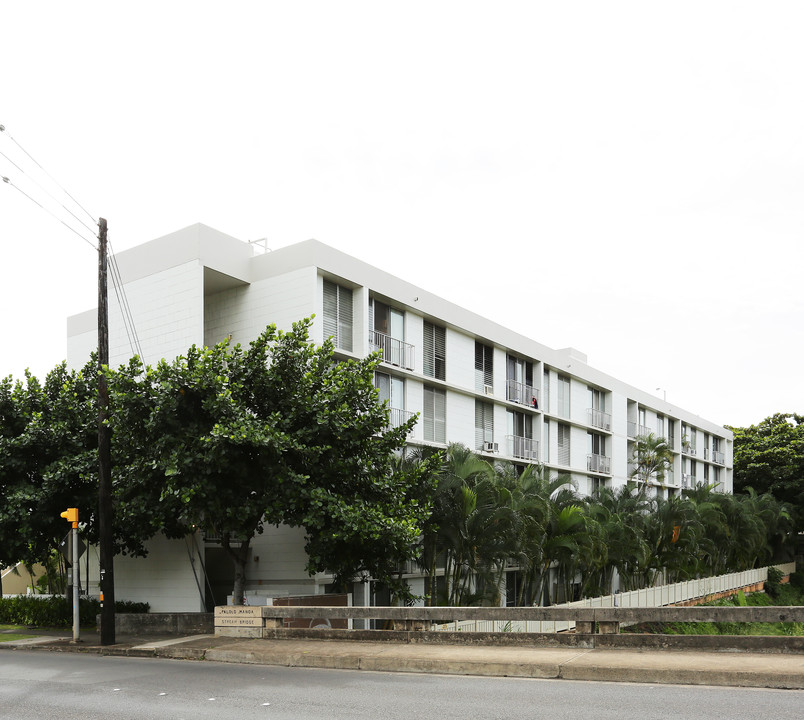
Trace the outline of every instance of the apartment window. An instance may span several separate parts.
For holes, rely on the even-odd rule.
[[[559,465],[568,466],[570,465],[570,431],[571,429],[569,425],[558,423],[557,426],[557,462]]]
[[[638,421],[640,428],[640,434],[647,434],[644,432],[647,426],[646,416],[646,412],[645,408],[639,408],[638,413]]]
[[[587,453],[596,455],[606,456],[606,436],[597,433],[587,432],[588,444]]]
[[[716,488],[720,485],[721,479],[721,468],[715,467],[713,469],[713,483]]]
[[[533,442],[533,419],[531,414],[509,410],[506,414],[507,426],[508,454],[514,457],[529,460],[537,460],[537,444]]]
[[[389,414],[390,427],[397,427],[407,420],[410,414],[405,411],[405,384],[403,379],[395,377],[385,373],[375,372],[375,386],[378,390],[379,400],[382,403],[388,402]]]
[[[379,402],[388,402],[390,408],[405,409],[404,386],[404,380],[385,373],[375,372],[375,385],[379,392]]]
[[[544,373],[544,398],[543,407],[545,412],[550,412],[550,374],[549,370],[545,368]]]
[[[506,365],[506,399],[515,402],[538,408],[536,393],[533,389],[533,363],[507,354]]]
[[[444,389],[427,386],[424,386],[423,429],[424,439],[428,441],[446,443],[446,393]]]
[[[551,457],[550,434],[550,420],[545,419],[543,423],[543,435],[544,457],[544,462],[550,462]]]
[[[476,391],[491,393],[493,386],[493,348],[476,341],[475,344],[475,369]]]
[[[704,484],[709,484],[709,477],[710,467],[708,464],[704,464],[703,467],[703,476]]]
[[[370,342],[372,349],[381,351],[383,362],[413,370],[414,364],[414,350],[413,346],[405,342],[405,313],[371,297],[369,303],[369,312]]]
[[[324,279],[323,327],[325,338],[332,338],[336,348],[353,351],[353,301],[352,290]]]
[[[424,320],[423,333],[423,345],[424,367],[423,371],[425,375],[441,380],[445,380],[446,352],[446,335],[445,328],[436,325]]]
[[[661,438],[666,438],[665,431],[665,418],[661,415],[657,415],[657,436]]]
[[[567,377],[559,375],[558,377],[557,392],[557,400],[558,406],[557,411],[559,416],[566,418],[570,418],[570,379]]]
[[[675,437],[674,431],[675,427],[674,421],[668,418],[666,421],[667,425],[667,436],[669,445],[671,449],[674,447]]]
[[[489,446],[493,443],[494,437],[493,407],[492,403],[476,400],[475,403],[475,444],[477,450],[483,450],[494,449]]]

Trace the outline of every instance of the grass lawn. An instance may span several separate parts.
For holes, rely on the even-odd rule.
[[[22,634],[16,633],[0,633],[0,643],[25,639],[36,637],[35,635]]]

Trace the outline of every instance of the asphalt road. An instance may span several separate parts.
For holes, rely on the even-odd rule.
[[[423,718],[430,720],[472,720],[476,718],[548,718],[552,720],[576,720],[587,717],[597,720],[666,720],[670,718],[712,720],[770,717],[779,720],[802,718],[804,691],[627,684],[503,678],[375,673],[104,656],[36,651],[0,652],[0,718],[17,720],[74,719],[186,720],[271,718],[284,720],[369,718],[383,720]]]

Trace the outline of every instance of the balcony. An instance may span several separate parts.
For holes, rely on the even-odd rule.
[[[610,414],[595,408],[587,408],[587,414],[588,424],[594,427],[608,431],[611,431],[611,416]]]
[[[410,370],[414,369],[415,346],[402,341],[380,332],[376,331],[370,331],[370,343],[372,351],[382,351],[382,362],[404,368]]]
[[[725,458],[724,453],[713,449],[712,454],[712,461],[717,464],[725,465]]]
[[[531,461],[538,461],[538,441],[524,437],[510,435],[506,436],[508,448],[508,455],[515,458]]]
[[[630,438],[635,438],[637,435],[637,423],[629,421],[627,423],[627,436]]]
[[[509,379],[506,382],[506,399],[513,402],[539,410],[539,391],[524,383]]]
[[[696,480],[696,476],[688,473],[682,473],[682,488],[695,488],[697,483]]]
[[[397,408],[389,408],[389,427],[394,428],[398,427],[404,423],[412,417],[414,413],[412,412]]]
[[[587,454],[587,469],[591,472],[607,474],[611,474],[611,458],[602,455],[594,454]]]

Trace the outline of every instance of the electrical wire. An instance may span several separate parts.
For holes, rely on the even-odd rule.
[[[90,213],[63,187],[55,180],[33,156],[24,148],[20,144],[6,129],[4,125],[0,124],[0,132],[4,132],[12,142],[39,167],[52,182],[57,186],[91,219],[93,223],[97,222],[95,217]]]
[[[96,230],[88,225],[53,195],[33,177],[32,177],[21,168],[10,158],[0,150],[0,155],[2,155],[10,162],[24,175],[43,192],[55,202],[57,203],[77,221],[94,235]],[[93,219],[93,223],[97,226],[97,220]]]
[[[95,250],[97,250],[97,246],[93,242],[89,240],[78,231],[56,215],[49,209],[43,205],[15,184],[7,176],[1,176],[4,183],[8,184],[42,209],[49,213],[54,218],[63,224],[67,228],[91,246]]]
[[[122,278],[116,258],[115,254],[109,242],[109,266],[111,273],[113,283],[123,317],[123,321],[132,351],[132,354],[137,354],[144,363],[144,360],[142,349],[125,289],[125,285]]]

